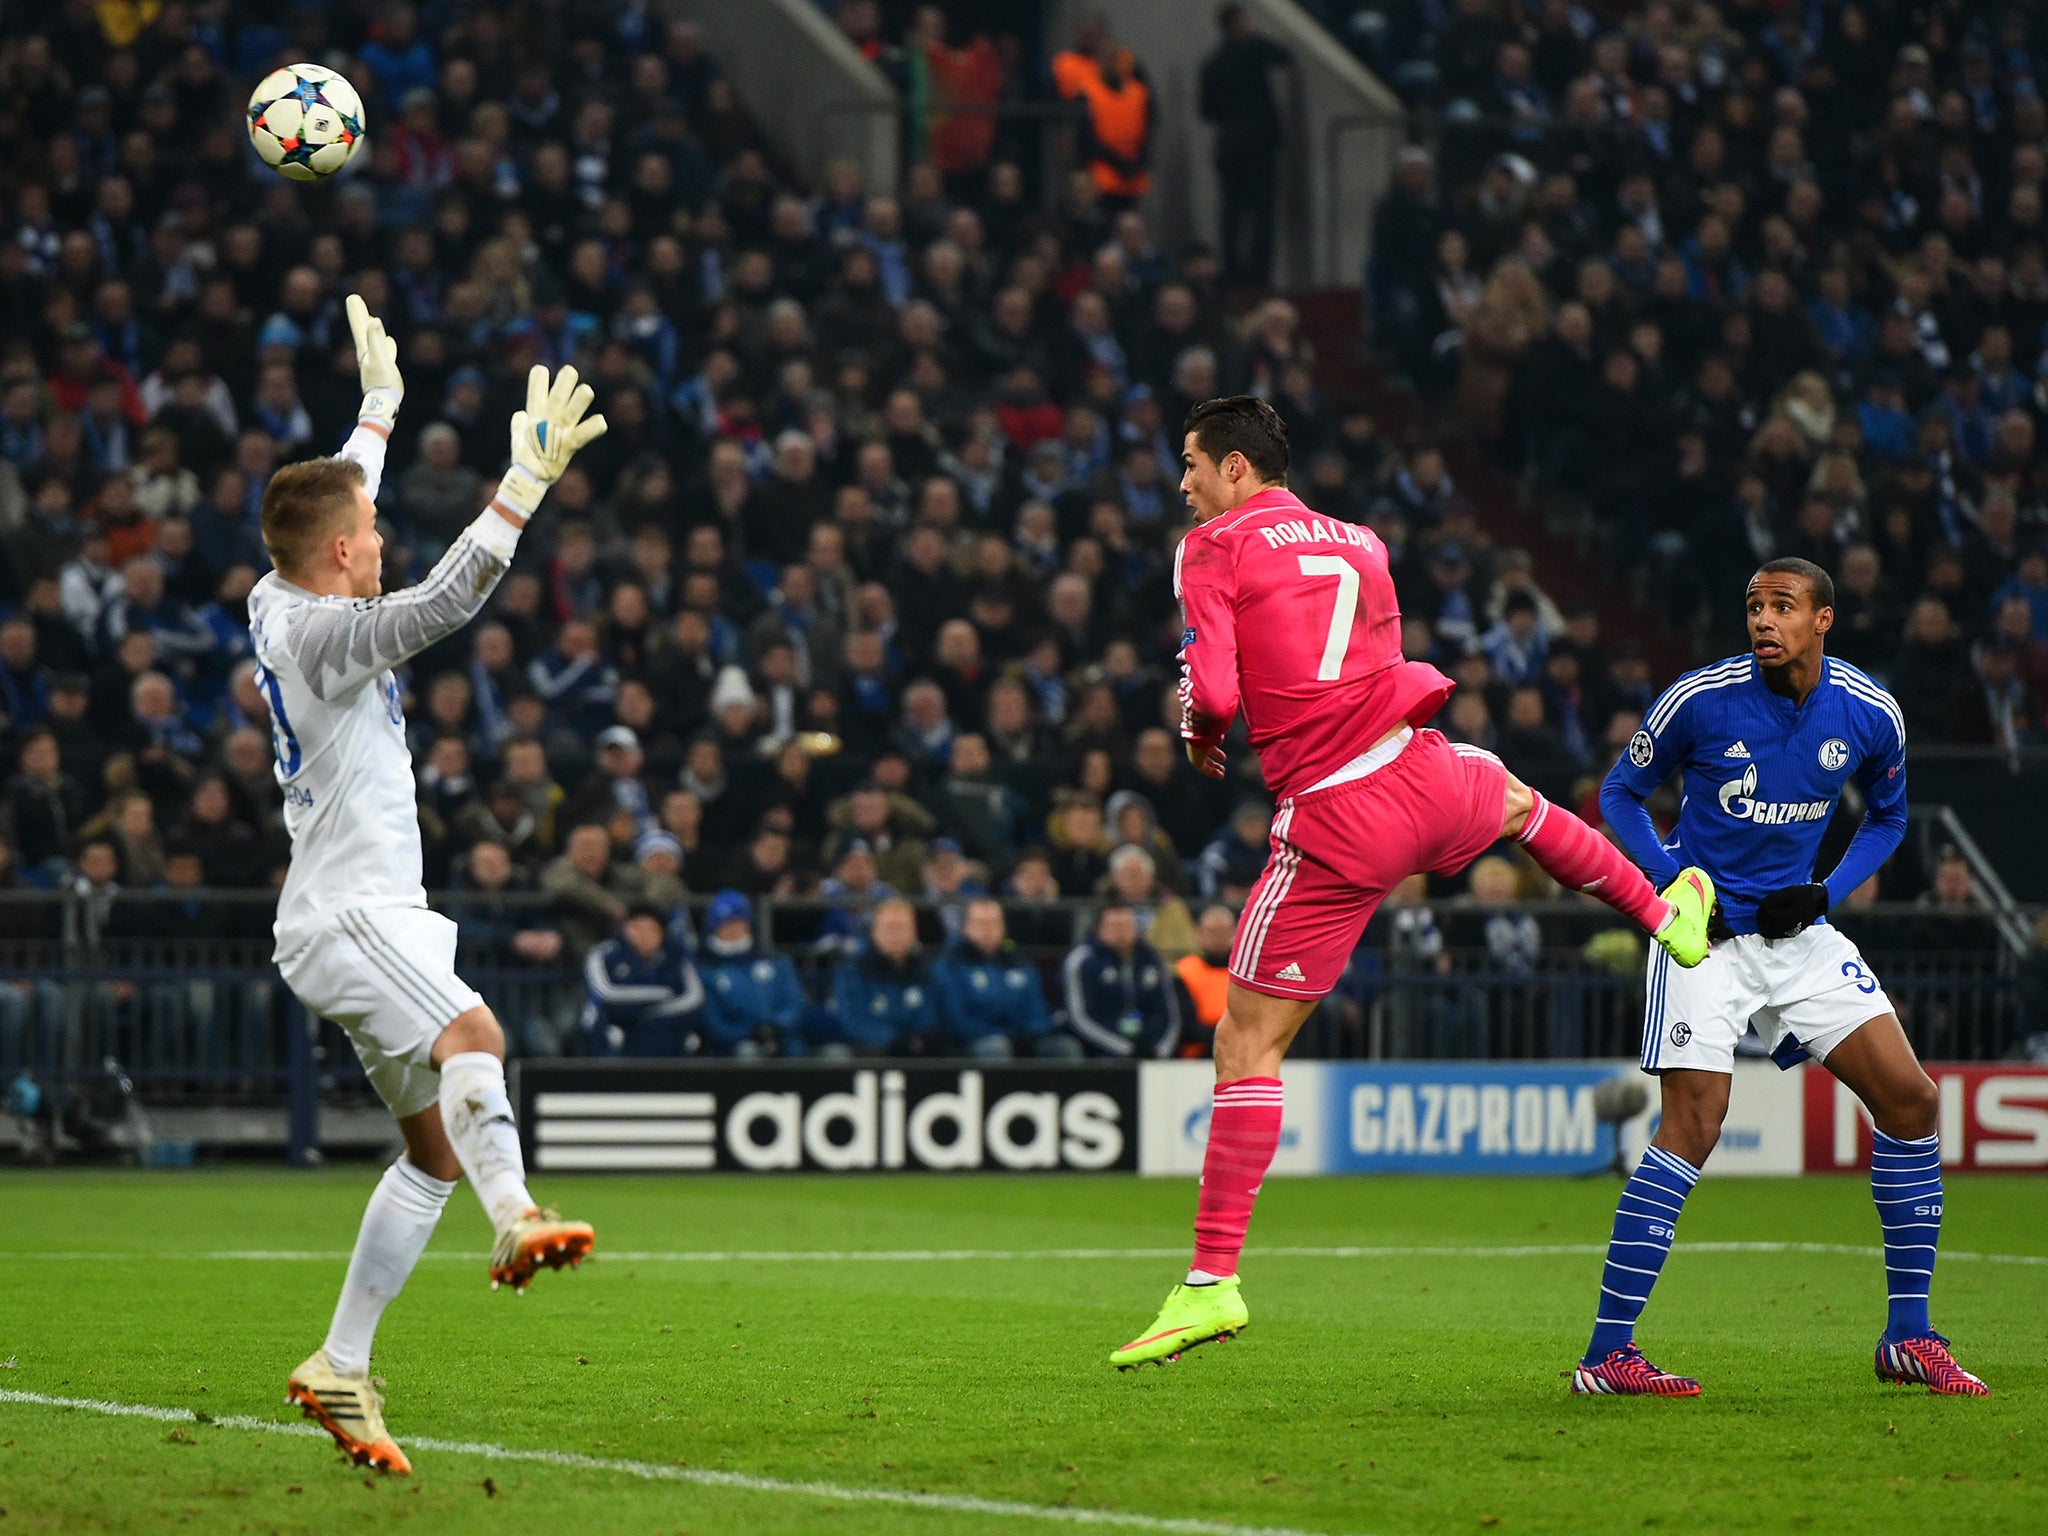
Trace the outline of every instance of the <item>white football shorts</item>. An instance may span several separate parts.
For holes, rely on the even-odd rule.
[[[283,979],[310,1012],[339,1024],[347,1033],[375,1089],[397,1118],[407,1118],[438,1102],[440,1077],[430,1058],[434,1042],[448,1023],[482,1003],[482,997],[454,973],[457,924],[427,908],[389,907],[347,910],[334,915],[331,925],[278,963]]]
[[[1786,1066],[1789,1040],[1815,1060],[1824,1060],[1830,1050],[1862,1024],[1893,1011],[1893,1005],[1853,942],[1832,925],[1816,924],[1789,938],[1772,941],[1751,933],[1715,943],[1700,965],[1689,970],[1679,967],[1662,948],[1653,946],[1648,966],[1646,1009],[1641,1065],[1650,1074],[1680,1068],[1731,1073],[1736,1045],[1753,1021],[1765,1045]]]

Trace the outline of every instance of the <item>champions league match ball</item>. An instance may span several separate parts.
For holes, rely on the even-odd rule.
[[[364,113],[361,98],[353,86],[336,72],[308,62],[276,69],[262,80],[250,97],[246,117],[248,135],[261,160],[284,176],[297,181],[316,181],[337,173],[349,162],[364,140]]]

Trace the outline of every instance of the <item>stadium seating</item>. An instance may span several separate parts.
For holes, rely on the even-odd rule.
[[[18,963],[0,989],[0,1069],[115,1052],[183,1082],[273,1081],[286,1056],[264,910],[286,856],[243,600],[265,562],[255,514],[276,465],[338,445],[356,409],[343,295],[360,289],[391,325],[409,384],[384,491],[390,586],[422,575],[503,467],[502,426],[529,363],[578,363],[612,423],[557,490],[482,624],[417,661],[406,683],[431,888],[462,913],[478,983],[512,991],[531,1052],[573,1048],[582,958],[632,899],[697,905],[725,886],[753,895],[819,1004],[871,880],[917,900],[932,954],[969,883],[1003,894],[1014,934],[1048,973],[1085,926],[1116,846],[1137,843],[1157,865],[1145,917],[1244,887],[1263,855],[1231,829],[1263,796],[1249,752],[1220,789],[1187,767],[1174,736],[1176,426],[1193,398],[1251,389],[1282,409],[1311,500],[1393,534],[1415,640],[1468,684],[1443,723],[1562,797],[1581,801],[1662,679],[1583,610],[1560,611],[1424,448],[1389,449],[1355,401],[1322,396],[1316,355],[1286,299],[1227,304],[1209,252],[1160,250],[1141,211],[1108,212],[1090,183],[1013,165],[1008,134],[941,136],[947,163],[913,165],[899,197],[870,195],[847,165],[806,186],[771,151],[695,28],[637,8],[552,8],[518,36],[487,8],[428,8],[414,36],[383,7],[338,3],[290,22],[54,7],[20,16],[0,50],[0,941]],[[1443,146],[1382,209],[1372,285],[1387,356],[1483,415],[1467,417],[1543,495],[1581,501],[1684,626],[1725,601],[1725,552],[1810,551],[1844,572],[1844,629],[1902,693],[1921,740],[2034,739],[2048,615],[2035,444],[2040,102],[2023,88],[2028,38],[1970,31],[1925,63],[1882,5],[1864,42],[1777,29],[1664,37],[1658,7],[1605,42],[1539,25],[1537,86],[1512,96],[1438,68]],[[344,66],[377,126],[359,174],[287,187],[244,153],[239,86],[260,66],[301,53]],[[1469,992],[1403,1050],[1613,1049]],[[1407,930],[1377,923],[1322,1048],[1363,1051]],[[1534,975],[1603,974],[1569,909],[1526,908],[1541,930]],[[1804,126],[1823,75],[1871,114],[1838,144]],[[1507,953],[1476,914],[1446,950],[1485,993]],[[1417,56],[1455,62],[1507,23],[1471,4]],[[1671,133],[1644,120],[1668,72],[1698,88]],[[2017,1027],[2008,997],[1967,1034],[1972,1053],[2003,1051]],[[1631,398],[1624,451],[1570,449],[1621,408],[1602,389]],[[1836,170],[1854,174],[1807,229],[1796,210]],[[1460,926],[1470,898],[1454,883],[1429,895]],[[1545,897],[1533,869],[1511,868],[1510,898]],[[1729,168],[1701,170],[1697,142],[1719,133]],[[893,40],[872,40],[897,79],[917,76]],[[1912,899],[1928,880],[1906,869],[1884,895]]]

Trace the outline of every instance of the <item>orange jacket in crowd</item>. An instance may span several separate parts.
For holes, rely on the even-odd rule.
[[[1212,965],[1198,952],[1183,956],[1175,965],[1176,973],[1186,987],[1193,1004],[1197,1020],[1204,1029],[1214,1030],[1224,1011],[1229,975],[1227,967]]]
[[[987,162],[996,137],[997,121],[993,110],[959,110],[961,106],[993,108],[1002,96],[1003,65],[994,43],[980,36],[964,48],[954,50],[934,41],[925,46],[925,61],[930,80],[927,155],[940,171],[950,173],[976,170]]]
[[[1144,195],[1150,188],[1148,163],[1153,104],[1149,84],[1131,51],[1117,46],[1109,73],[1093,54],[1068,49],[1052,60],[1052,79],[1061,97],[1082,102],[1087,110],[1088,142],[1083,151],[1098,190],[1105,196],[1136,198]]]

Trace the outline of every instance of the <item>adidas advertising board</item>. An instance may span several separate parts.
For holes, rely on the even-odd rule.
[[[538,1170],[797,1172],[1132,1170],[1137,1167],[1137,1070],[1135,1064],[783,1063],[521,1062],[516,1084],[528,1165]]]
[[[1198,1176],[1206,1147],[1215,1076],[1209,1061],[978,1064],[961,1062],[826,1064],[530,1061],[517,1064],[514,1083],[529,1165],[541,1171],[881,1172],[1130,1171],[1163,1176]],[[1633,1167],[1659,1124],[1657,1082],[1621,1059],[1574,1062],[1296,1062],[1282,1066],[1285,1106],[1274,1176],[1388,1172],[1584,1174],[1612,1167],[1618,1141],[1623,1164]],[[1846,1171],[1869,1166],[1868,1116],[1823,1068],[1809,1064],[1782,1072],[1767,1059],[1739,1057],[1734,1064],[1730,1107],[1712,1163],[1716,1177]],[[1927,1065],[1940,1090],[1943,1163],[1961,1169],[2034,1173],[2048,1170],[2048,1070],[2023,1064]],[[1594,1088],[1612,1077],[1643,1083],[1648,1102],[1616,1127],[1594,1114]]]

